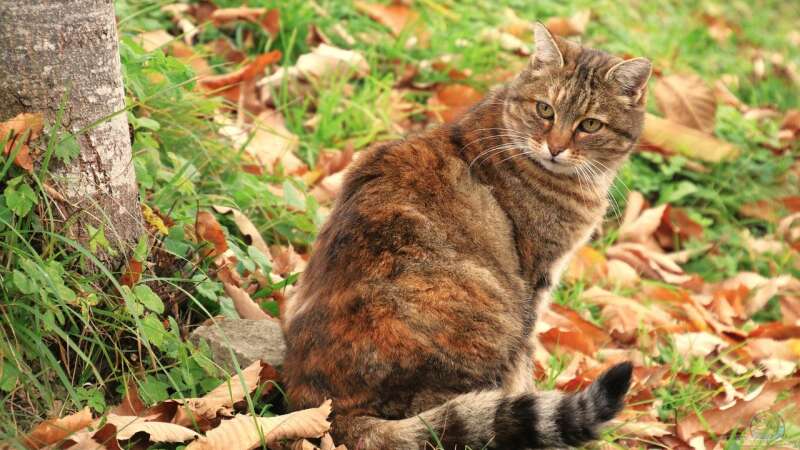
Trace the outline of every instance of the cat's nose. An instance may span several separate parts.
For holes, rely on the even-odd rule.
[[[555,157],[566,150],[567,146],[556,147],[550,146],[548,143],[548,147],[550,154],[554,157]]]
[[[547,144],[550,154],[554,157],[563,152],[569,147],[571,136],[566,133],[560,133],[555,130],[547,136]]]

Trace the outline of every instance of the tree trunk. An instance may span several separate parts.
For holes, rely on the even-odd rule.
[[[66,98],[61,127],[76,136],[81,153],[67,164],[50,159],[49,182],[63,196],[57,209],[60,231],[85,244],[88,239],[88,224],[103,231],[112,248],[111,252],[100,252],[103,261],[114,267],[119,265],[143,233],[143,223],[133,165],[127,118],[124,108],[124,96],[113,0],[0,0],[0,122],[23,112],[43,112],[47,123],[53,124],[62,102]],[[91,128],[78,135],[79,131],[93,124]]]

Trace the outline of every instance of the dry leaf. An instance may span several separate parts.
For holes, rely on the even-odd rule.
[[[702,419],[695,414],[681,420],[677,423],[677,435],[686,442],[708,430],[717,435],[724,435],[736,428],[746,426],[757,413],[772,406],[780,393],[797,385],[800,379],[790,379],[781,381],[767,383],[758,396],[748,401],[742,400],[737,401],[733,406],[723,410],[718,409],[702,413]]]
[[[374,20],[380,23],[390,29],[394,36],[398,36],[412,23],[419,19],[419,13],[411,9],[407,4],[399,3],[394,3],[386,5],[356,1],[354,5],[356,9],[366,14]]]
[[[369,73],[369,66],[364,56],[357,52],[338,48],[325,44],[321,44],[309,53],[300,56],[295,65],[287,69],[281,68],[271,75],[260,81],[258,85],[270,89],[277,89],[286,81],[291,83],[304,82],[317,82],[324,79],[335,79],[350,75],[361,77]]]
[[[582,10],[577,12],[568,18],[558,17],[553,17],[546,20],[545,25],[553,34],[565,37],[569,36],[582,35],[585,31],[591,18],[591,11],[587,10]]]
[[[211,13],[210,18],[216,27],[235,21],[247,21],[261,24],[264,29],[268,31],[271,36],[277,36],[280,28],[280,15],[278,9],[254,8],[243,6],[244,7],[227,8],[217,9]]]
[[[327,419],[331,411],[331,401],[327,400],[320,407],[293,412],[285,415],[272,417],[255,417],[247,415],[238,415],[232,419],[221,422],[220,426],[208,432],[202,437],[188,445],[186,450],[248,450],[257,446],[264,442],[268,443],[286,439],[290,440],[304,438],[318,438],[330,429],[330,423]]]
[[[739,149],[727,142],[719,140],[704,133],[669,120],[646,113],[645,126],[641,137],[642,141],[641,148],[645,150],[654,150],[669,154],[678,154],[708,162],[717,162],[737,157],[739,153]]]
[[[567,267],[567,269],[564,274],[564,280],[571,281],[585,280],[593,283],[599,283],[607,277],[608,271],[606,258],[596,250],[588,246],[584,246],[576,251]]]
[[[772,278],[767,278],[753,272],[741,272],[734,277],[724,281],[719,286],[721,289],[734,290],[742,286],[748,289],[751,295],[746,298],[744,303],[748,317],[763,308],[771,297],[790,291],[800,291],[800,280],[788,275],[783,275]]]
[[[660,78],[654,87],[654,95],[659,108],[669,120],[703,132],[709,134],[713,134],[715,123],[715,117],[717,105],[714,92],[701,77],[693,74],[673,75]]]
[[[241,371],[241,376],[235,375],[202,397],[173,401],[183,406],[177,412],[173,422],[181,425],[188,426],[192,424],[193,420],[208,420],[216,418],[219,412],[229,409],[236,403],[244,399],[246,394],[252,393],[258,386],[261,379],[261,375],[264,365],[261,361],[256,361]]]
[[[267,257],[270,257],[269,248],[257,228],[247,216],[237,209],[218,205],[213,205],[212,208],[217,212],[221,214],[227,214],[232,213],[234,221],[242,234],[249,239],[248,245],[252,245],[260,251]]]
[[[273,318],[266,313],[260,307],[250,296],[247,292],[240,288],[231,284],[223,283],[224,288],[226,295],[232,299],[235,308],[238,313],[240,318],[244,319],[261,320],[269,320]]]
[[[66,439],[62,448],[68,448],[72,450],[122,450],[116,438],[116,428],[113,424],[107,423],[103,427],[96,431],[92,431],[85,429],[78,432]]]
[[[705,332],[697,332],[693,333],[685,333],[673,335],[676,350],[678,354],[688,356],[695,356],[704,357],[709,355],[714,351],[728,346],[727,342],[713,334]]]
[[[41,134],[44,123],[44,119],[42,113],[22,113],[4,122],[0,123],[0,143],[5,141],[5,145],[2,151],[4,155],[8,155],[20,145],[14,160],[15,164],[29,172],[33,171],[33,161],[30,155],[29,143],[37,139]],[[29,133],[25,142],[17,143],[17,139],[27,133]]]
[[[613,285],[620,287],[632,287],[638,284],[640,280],[639,274],[637,272],[632,266],[623,261],[616,259],[607,262],[607,280]]]
[[[780,210],[785,209],[791,213],[800,212],[800,196],[786,196],[777,198],[760,200],[743,204],[740,209],[740,213],[745,216],[755,218],[774,223],[779,221],[781,216]]]
[[[549,352],[554,352],[556,348],[565,348],[570,350],[577,351],[589,356],[595,355],[596,349],[596,345],[585,335],[577,331],[566,330],[559,328],[551,328],[545,332],[538,335],[540,341]]]
[[[147,408],[139,395],[137,383],[135,379],[131,378],[125,384],[125,393],[120,404],[110,409],[110,413],[118,415],[132,415],[139,416]]]
[[[197,214],[195,228],[196,233],[199,238],[212,244],[214,249],[207,254],[214,256],[221,255],[227,251],[228,247],[224,232],[221,226],[214,216],[209,212],[200,210]]]
[[[231,73],[200,78],[199,83],[204,89],[211,91],[216,91],[216,93],[222,95],[225,89],[229,88],[244,81],[252,80],[262,74],[268,65],[278,62],[282,58],[282,53],[276,50],[265,54],[259,55],[256,59],[245,66]]]
[[[621,243],[613,246],[608,249],[606,255],[610,259],[619,259],[631,266],[638,272],[647,277],[653,279],[659,279],[668,283],[681,284],[691,280],[693,278],[686,274],[680,266],[678,266],[670,256],[638,243]]]
[[[116,439],[121,440],[127,440],[133,437],[137,433],[141,432],[149,434],[149,441],[154,442],[183,442],[197,437],[200,435],[194,431],[179,425],[171,423],[152,421],[147,421],[145,418],[136,416],[121,416],[113,414],[109,414],[106,418],[106,422],[115,425],[117,429]]]
[[[449,123],[455,120],[468,110],[472,106],[483,98],[483,94],[468,85],[458,84],[452,84],[438,87],[435,93],[427,102],[428,109],[427,113],[430,118],[442,122]]]
[[[91,410],[87,407],[78,412],[62,418],[48,420],[37,425],[25,436],[20,439],[28,448],[37,449],[60,442],[64,440],[71,435],[89,426],[93,420]]]

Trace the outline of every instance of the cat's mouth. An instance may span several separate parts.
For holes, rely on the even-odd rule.
[[[563,174],[573,174],[576,170],[574,164],[558,158],[541,156],[534,154],[529,154],[530,159],[545,169],[554,173]]]

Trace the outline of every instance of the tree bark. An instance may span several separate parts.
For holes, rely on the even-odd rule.
[[[103,230],[116,256],[101,251],[101,260],[117,267],[144,231],[133,164],[127,118],[124,108],[124,96],[113,0],[0,0],[0,122],[23,112],[43,112],[47,123],[53,124],[62,102],[66,98],[61,127],[76,136],[80,149],[80,155],[65,165],[54,158],[50,159],[49,181],[64,198],[58,208],[61,232],[84,243],[89,239],[87,224]],[[98,122],[98,124],[79,134],[78,132]]]

